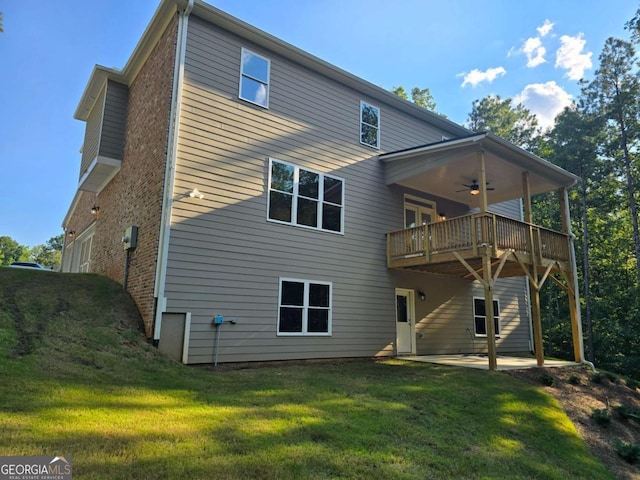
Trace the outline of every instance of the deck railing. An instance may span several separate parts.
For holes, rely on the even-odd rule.
[[[388,252],[390,259],[408,258],[422,256],[429,262],[432,255],[454,251],[470,251],[477,256],[479,248],[486,247],[492,248],[496,254],[498,250],[512,250],[519,253],[536,255],[538,259],[551,259],[565,262],[569,260],[569,246],[568,235],[492,213],[478,213],[405,229],[388,234]]]

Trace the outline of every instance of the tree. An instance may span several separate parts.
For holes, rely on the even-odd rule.
[[[640,145],[638,116],[640,112],[638,100],[640,93],[640,82],[637,73],[633,71],[635,63],[635,51],[631,43],[610,37],[606,41],[602,52],[599,57],[600,66],[596,72],[594,80],[583,89],[583,93],[590,104],[607,123],[606,152],[617,168],[626,188],[627,199],[633,230],[633,241],[636,264],[636,284],[640,288],[640,230],[638,222],[638,209],[636,199],[636,186],[638,181],[637,168],[637,160],[632,153],[636,151]]]
[[[24,260],[28,259],[28,248],[21,245],[9,236],[0,236],[0,265],[9,265],[15,261]]]
[[[474,131],[488,131],[523,148],[534,149],[539,132],[537,117],[521,104],[514,106],[512,100],[508,98],[503,100],[500,96],[490,95],[479,100],[475,100],[472,105],[472,109],[467,121],[467,127]]]
[[[572,196],[578,199],[570,204],[579,204],[579,215],[572,215],[574,223],[578,223],[578,228],[574,229],[578,240],[583,240],[577,246],[577,250],[582,250],[582,284],[584,295],[586,328],[589,359],[594,362],[595,357],[592,310],[591,288],[589,211],[599,203],[602,195],[602,182],[595,179],[609,178],[611,172],[598,156],[598,148],[604,126],[598,117],[588,112],[583,103],[565,109],[556,119],[555,126],[548,135],[547,142],[550,151],[547,158],[555,164],[580,176],[582,180],[572,192]]]
[[[427,110],[435,112],[436,104],[433,96],[428,88],[421,89],[417,87],[411,88],[411,101],[416,105]],[[391,92],[406,100],[409,100],[409,95],[403,86],[391,88]]]
[[[60,265],[61,261],[61,255],[64,238],[64,233],[51,238],[44,244],[37,245],[30,250],[30,257],[32,261],[39,263],[45,266],[52,267]]]
[[[4,32],[3,31],[3,16],[1,11],[0,13],[0,33]]]

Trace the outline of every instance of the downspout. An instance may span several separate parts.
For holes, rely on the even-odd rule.
[[[160,338],[162,315],[166,309],[165,284],[166,278],[173,197],[179,129],[178,127],[182,100],[182,85],[184,77],[184,70],[186,51],[188,19],[194,5],[194,0],[189,0],[182,11],[178,10],[179,14],[172,97],[167,154],[165,171],[164,192],[161,217],[160,232],[154,291],[154,296],[157,300],[154,325],[153,341],[156,346]]]
[[[591,368],[593,372],[597,372],[593,363],[585,359],[583,335],[582,326],[578,277],[574,243],[576,238],[572,231],[571,222],[567,220],[567,231],[570,241],[570,247],[569,251],[573,280],[574,300],[576,307],[576,316],[578,332],[578,343],[581,359],[581,364],[586,364]],[[564,187],[563,191],[565,208],[567,209],[567,219],[570,219],[569,214],[568,189]]]

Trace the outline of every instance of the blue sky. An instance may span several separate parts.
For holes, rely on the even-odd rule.
[[[377,0],[241,0],[210,0],[213,5],[308,52],[384,88],[398,86],[430,88],[439,111],[460,124],[466,120],[473,101],[490,94],[518,99],[539,116],[543,124],[551,123],[554,115],[578,93],[577,78],[592,78],[604,41],[610,36],[628,38],[623,24],[631,18],[640,4],[626,0],[540,0],[532,1],[498,0],[399,1]],[[72,118],[94,64],[122,69],[156,9],[159,0],[32,0],[28,2],[0,0],[4,31],[0,36],[0,178],[0,236],[9,235],[23,245],[35,246],[62,232],[61,224],[77,187],[84,123]]]

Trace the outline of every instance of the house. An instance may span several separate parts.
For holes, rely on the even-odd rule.
[[[475,133],[331,65],[198,0],[163,0],[123,70],[95,66],[74,116],[86,123],[77,191],[62,225],[66,232],[63,271],[100,273],[122,282],[139,307],[148,337],[168,354],[187,363],[230,362],[420,354],[488,353],[490,367],[495,369],[496,353],[536,351],[539,365],[544,361],[538,291],[551,278],[567,290],[571,309],[576,361],[583,360],[574,257],[566,193],[577,177],[488,133]],[[531,224],[531,195],[558,190],[563,206],[563,232],[556,232]]]

